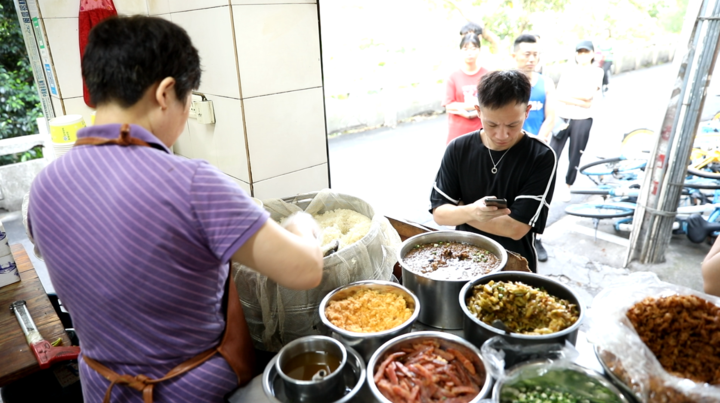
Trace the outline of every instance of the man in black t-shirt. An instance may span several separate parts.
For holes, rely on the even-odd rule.
[[[516,71],[497,71],[485,75],[478,85],[478,96],[479,104],[476,108],[483,124],[483,129],[458,137],[447,146],[431,195],[432,213],[436,222],[441,225],[455,225],[456,229],[478,233],[496,240],[508,250],[518,253],[527,259],[531,270],[537,272],[537,255],[533,246],[534,233],[543,233],[554,188],[556,157],[552,149],[544,142],[526,134],[522,128],[530,109],[529,103],[531,84],[523,73]],[[509,208],[490,207],[485,205],[486,198],[505,198]]]

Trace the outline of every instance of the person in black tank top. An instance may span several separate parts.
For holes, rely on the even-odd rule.
[[[496,240],[508,250],[518,253],[527,259],[531,270],[537,272],[537,255],[533,245],[534,235],[543,233],[554,188],[554,176],[556,168],[556,158],[552,149],[542,141],[531,137],[521,129],[528,114],[531,88],[528,78],[519,71],[500,71],[486,74],[478,86],[478,110],[484,129],[458,137],[448,145],[431,192],[431,212],[437,224],[456,226],[456,229],[478,233]],[[487,198],[505,198],[508,202],[508,208],[501,209],[484,205]]]

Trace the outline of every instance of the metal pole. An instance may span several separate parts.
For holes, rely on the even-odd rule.
[[[659,137],[651,156],[643,187],[644,191],[638,202],[639,207],[634,218],[634,222],[643,224],[634,226],[625,265],[637,257],[644,263],[656,263],[664,261],[664,254],[672,235],[672,226],[687,169],[687,164],[697,128],[707,87],[717,54],[720,34],[720,0],[706,0],[702,4],[693,25],[693,30],[689,37],[687,52],[678,66],[678,74]],[[687,10],[697,9],[689,6]]]

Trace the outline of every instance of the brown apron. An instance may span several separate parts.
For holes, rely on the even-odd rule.
[[[109,403],[113,387],[117,384],[127,386],[143,393],[144,403],[153,403],[153,388],[155,384],[177,376],[193,369],[218,353],[226,360],[237,376],[239,385],[243,385],[249,382],[255,374],[255,356],[251,338],[239,300],[236,288],[233,283],[231,265],[230,270],[225,294],[227,298],[226,311],[226,328],[222,339],[219,345],[203,352],[178,365],[161,378],[153,379],[141,374],[137,375],[118,374],[99,362],[85,355],[82,356],[88,366],[111,382],[106,392],[103,402]],[[96,137],[85,137],[77,140],[74,146],[89,145],[98,146],[102,145],[139,146],[152,147],[149,143],[130,135],[130,128],[128,124],[123,124],[118,139],[107,139]]]

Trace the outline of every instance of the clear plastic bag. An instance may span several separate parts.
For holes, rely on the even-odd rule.
[[[720,387],[699,383],[669,374],[662,366],[653,353],[640,338],[626,314],[629,309],[647,297],[661,298],[676,295],[694,295],[720,307],[720,299],[688,288],[660,281],[654,273],[644,273],[634,273],[625,281],[613,284],[597,295],[589,312],[590,328],[588,339],[595,346],[598,357],[605,368],[625,385],[642,401],[652,403],[658,402],[699,403],[720,402]]]
[[[276,351],[289,342],[303,336],[322,333],[318,328],[321,324],[318,307],[323,297],[335,288],[355,281],[374,279],[390,281],[398,249],[401,244],[399,235],[384,216],[376,214],[372,207],[361,199],[327,190],[303,198],[263,200],[264,206],[274,220],[279,221],[295,212],[302,211],[314,215],[337,209],[353,210],[372,219],[369,232],[360,240],[324,258],[323,280],[318,287],[306,291],[291,290],[278,286],[275,282],[249,268],[238,264],[234,265],[234,278],[255,347],[268,351]]]
[[[526,345],[509,342],[504,337],[496,336],[485,342],[481,348],[481,354],[488,370],[494,379],[498,380],[505,380],[509,372],[512,368],[525,362],[534,361],[544,361],[548,363],[564,361],[570,362],[575,360],[580,355],[572,344],[567,341],[563,344],[556,343],[548,344]]]
[[[510,342],[501,337],[497,336],[485,342],[481,348],[481,352],[486,368],[497,382],[492,396],[480,401],[480,403],[497,403],[503,394],[509,394],[513,397],[506,396],[506,400],[514,400],[513,392],[518,393],[517,386],[519,382],[531,380],[532,384],[558,391],[572,392],[576,396],[586,398],[590,401],[595,402],[605,401],[612,402],[623,402],[618,396],[620,392],[611,386],[609,382],[593,371],[582,367],[573,362],[579,357],[579,352],[567,341],[563,344],[556,343],[552,344],[526,345]]]

